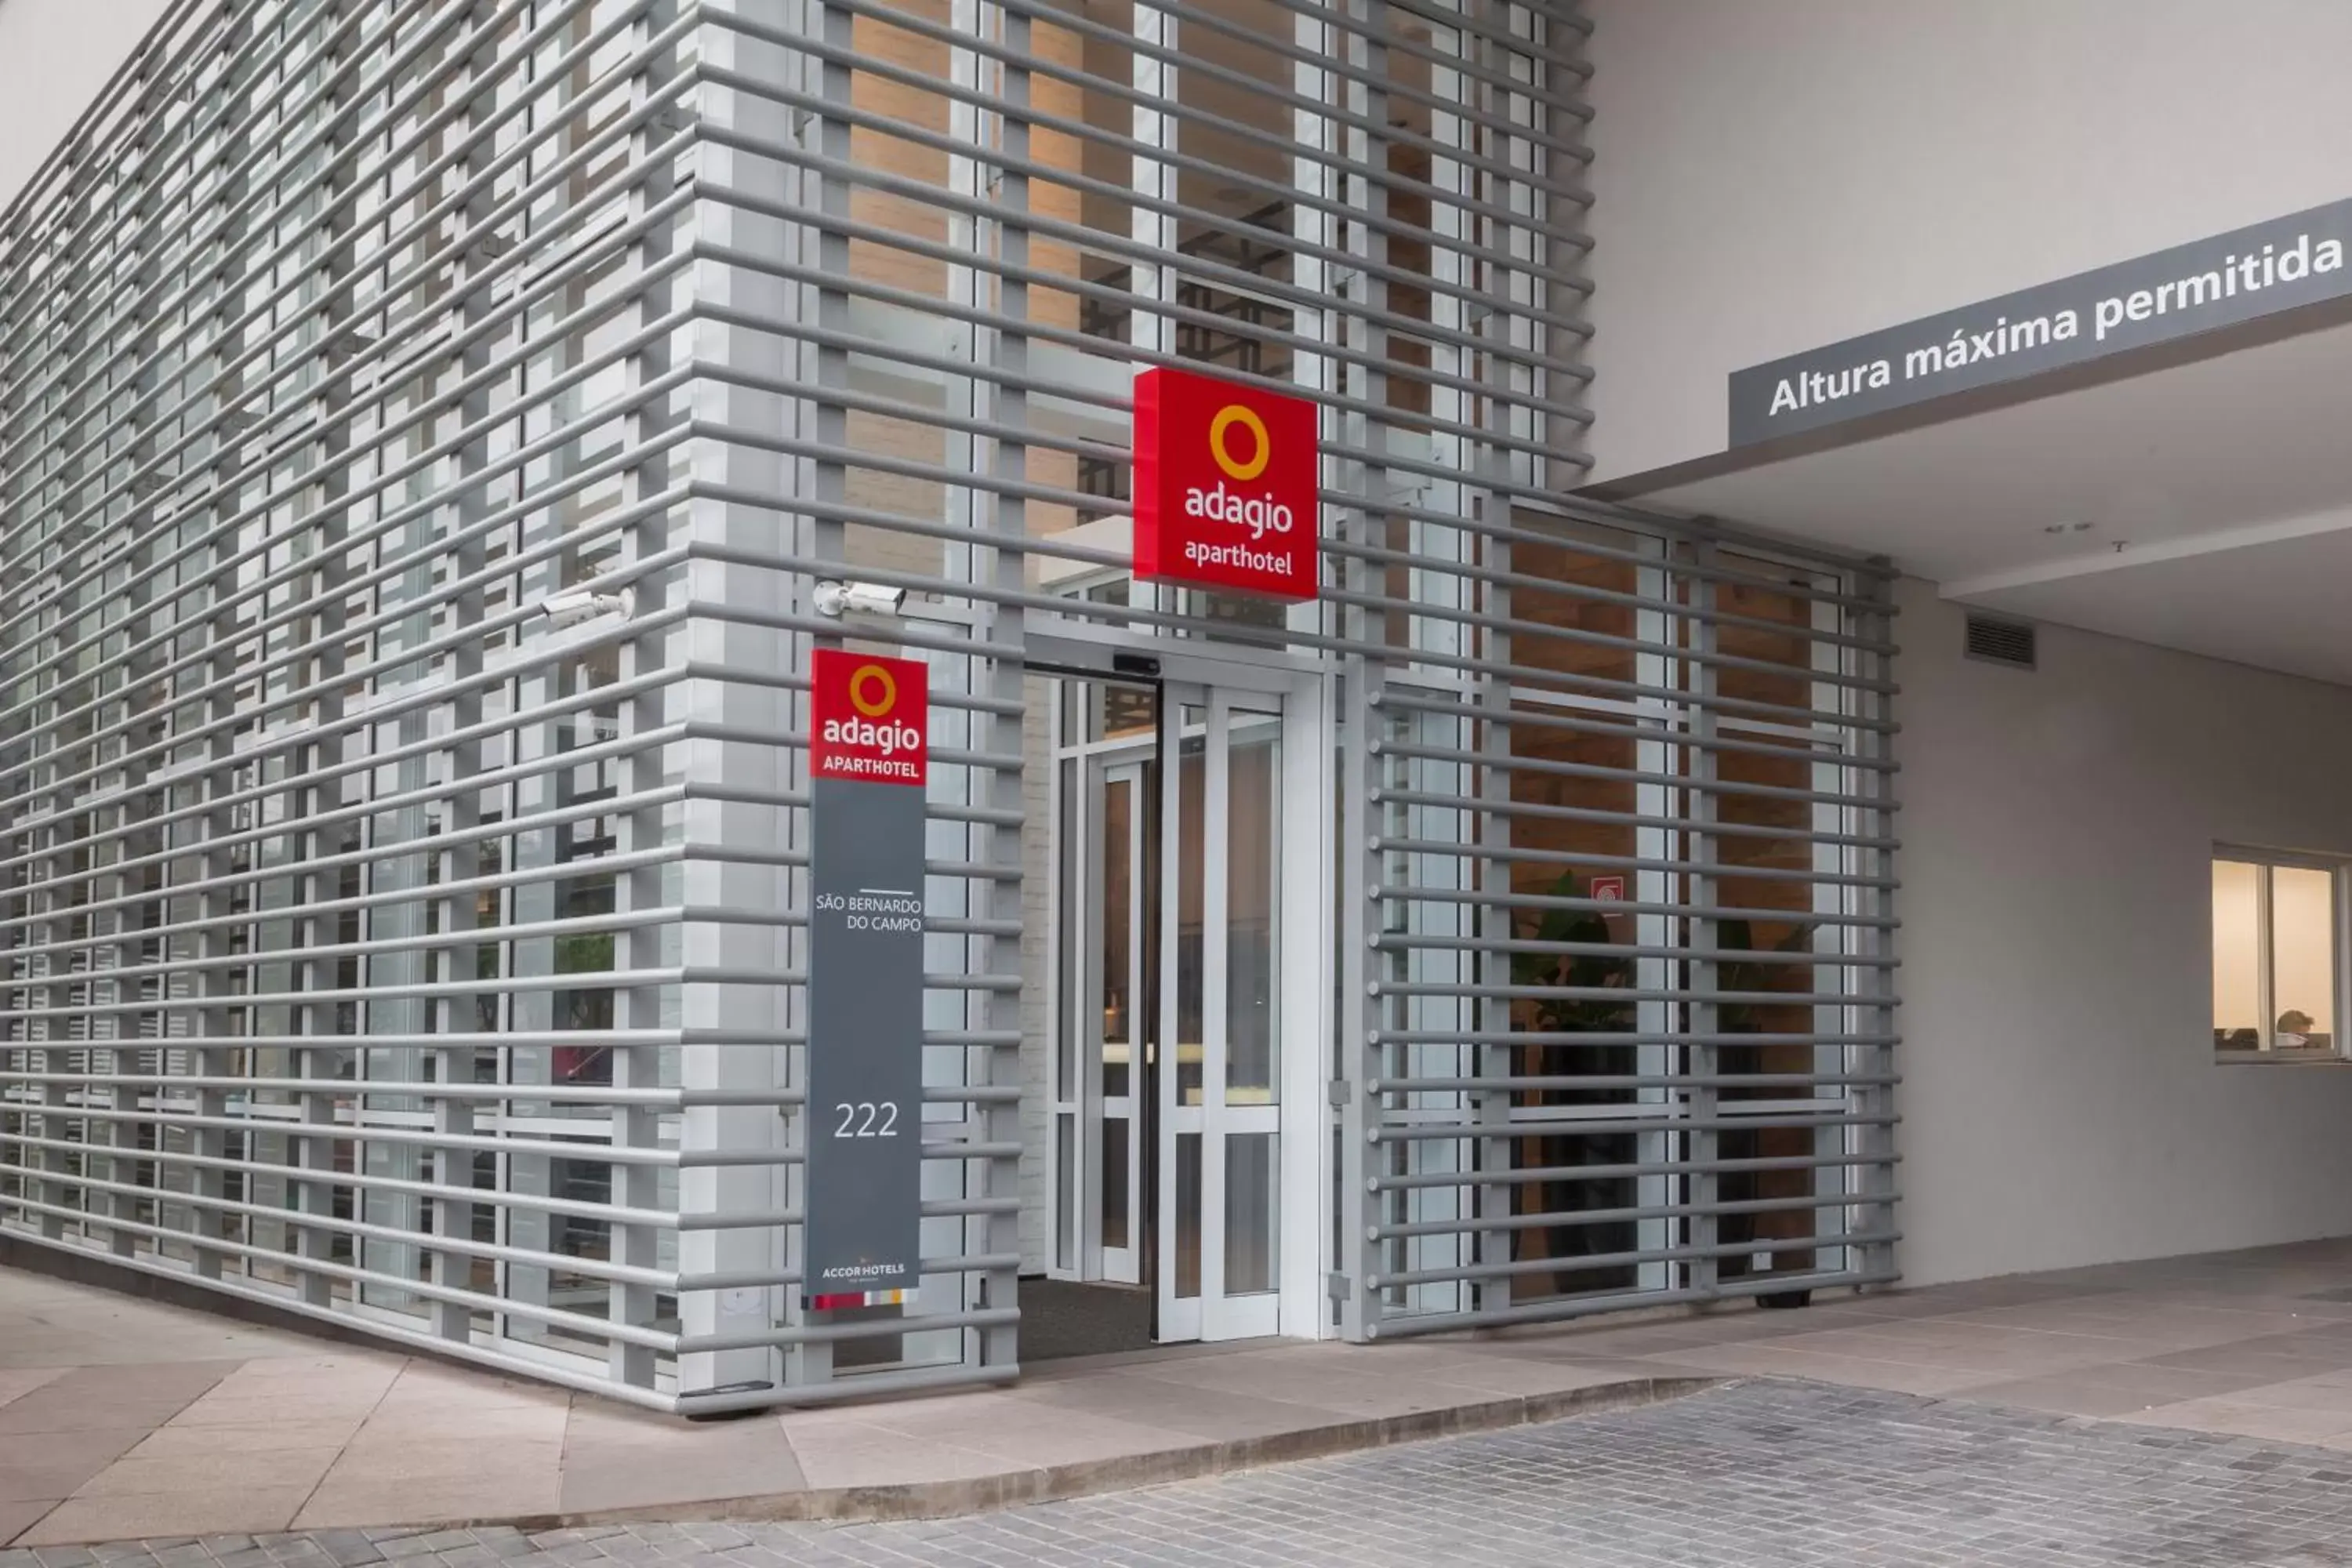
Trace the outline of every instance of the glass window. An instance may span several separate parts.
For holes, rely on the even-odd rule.
[[[2261,868],[2246,862],[2217,859],[2212,864],[2213,958],[2213,1027],[2216,1050],[2252,1050],[2259,1047],[2262,1010],[2260,889]]]
[[[2336,1056],[2335,1013],[2342,947],[2337,913],[2340,867],[2306,861],[2267,860],[2255,856],[2233,854],[2214,858],[2211,879],[2213,1030],[2216,1051],[2230,1059],[2273,1059]]]

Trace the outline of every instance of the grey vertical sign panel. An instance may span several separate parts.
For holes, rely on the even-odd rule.
[[[923,1004],[925,792],[919,787],[817,776],[812,780],[811,918],[803,1293],[823,1296],[914,1289],[919,1281]]]
[[[1728,445],[1735,448],[2037,375],[2352,296],[2352,201],[2344,201],[2183,245],[1732,373],[1728,382]]]

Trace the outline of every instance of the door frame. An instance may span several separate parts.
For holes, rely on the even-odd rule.
[[[1048,847],[1074,841],[1084,863],[1073,868],[1054,856],[1047,875],[1048,1060],[1045,1073],[1048,1220],[1047,1278],[1141,1287],[1146,1246],[1157,1219],[1149,1199],[1150,1040],[1158,1022],[1152,984],[1158,956],[1150,921],[1154,893],[1145,869],[1156,851],[1158,731],[1091,742],[1065,733],[1071,707],[1062,671],[1046,672],[1057,682],[1049,719]],[[1104,1242],[1104,1151],[1100,1124],[1107,1115],[1103,1022],[1093,1007],[1099,1000],[1108,860],[1104,804],[1112,783],[1129,785],[1130,1058],[1128,1101],[1128,1240],[1116,1249]],[[1066,1199],[1073,1206],[1066,1255],[1062,1229]],[[1073,1048],[1080,1059],[1066,1069],[1061,1056]],[[1072,1131],[1066,1149],[1061,1140],[1065,1117]]]
[[[1087,798],[1088,826],[1082,848],[1090,855],[1099,845],[1105,859],[1083,868],[1089,912],[1099,922],[1107,913],[1106,873],[1110,848],[1105,819],[1092,810],[1115,782],[1129,787],[1128,863],[1128,942],[1130,998],[1126,1093],[1114,1098],[1106,1089],[1107,1050],[1101,1016],[1088,1013],[1076,1019],[1087,1048],[1079,1077],[1078,1145],[1083,1152],[1079,1224],[1099,1215],[1107,1175],[1102,1141],[1089,1136],[1091,1117],[1109,1118],[1112,1100],[1123,1100],[1128,1131],[1126,1170],[1120,1173],[1128,1216],[1126,1245],[1113,1249],[1103,1241],[1099,1224],[1082,1239],[1082,1249],[1092,1275],[1110,1283],[1142,1285],[1145,1249],[1153,1229],[1147,1222],[1150,1199],[1146,1146],[1149,1142],[1149,1031],[1152,1026],[1152,905],[1157,890],[1146,874],[1156,816],[1152,796],[1155,748],[1132,748],[1127,752],[1079,752],[1076,773]],[[1102,953],[1098,924],[1080,935],[1081,995],[1095,998]]]
[[[1337,1014],[1336,836],[1298,827],[1328,820],[1338,801],[1334,677],[1322,662],[1285,653],[1199,641],[1139,637],[1123,630],[1065,623],[1049,631],[1033,626],[1024,634],[1026,663],[1037,673],[1131,681],[1144,679],[1281,698],[1283,716],[1280,925],[1287,935],[1278,977],[1280,1065],[1276,1333],[1291,1338],[1323,1339],[1338,1332],[1325,1286],[1332,1267],[1334,1116],[1329,1099]],[[1049,1172],[1048,1204],[1062,1191],[1058,1170]],[[1049,942],[1063,941],[1058,898]],[[1055,1160],[1055,1141],[1049,1132],[1045,1153]],[[1163,773],[1176,760],[1161,756]]]

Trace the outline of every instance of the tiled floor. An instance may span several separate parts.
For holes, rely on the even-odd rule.
[[[707,1517],[731,1501],[915,1487],[941,1508],[1034,1494],[1064,1467],[1088,1465],[1099,1485],[1167,1478],[1213,1447],[1225,1464],[1300,1439],[1360,1441],[1379,1423],[1453,1412],[1473,1426],[1547,1414],[1559,1399],[1664,1381],[1767,1376],[2352,1451],[2352,1240],[1900,1292],[1780,1313],[1748,1310],[1496,1337],[1374,1346],[1268,1345],[1115,1363],[1061,1363],[1011,1389],[806,1411],[700,1426],[381,1351],[342,1348],[19,1274],[0,1273],[0,1543],[36,1544],[504,1519],[578,1518],[630,1510]]]

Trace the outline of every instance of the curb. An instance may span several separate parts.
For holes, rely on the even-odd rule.
[[[522,1523],[529,1530],[654,1522],[857,1522],[946,1518],[1196,1479],[1268,1466],[1363,1451],[1399,1444],[1494,1431],[1661,1403],[1722,1386],[1732,1377],[1634,1377],[1553,1394],[1505,1397],[1466,1405],[1347,1422],[1260,1436],[1015,1471],[983,1478],[876,1487],[843,1488],[656,1506],[574,1511]]]

